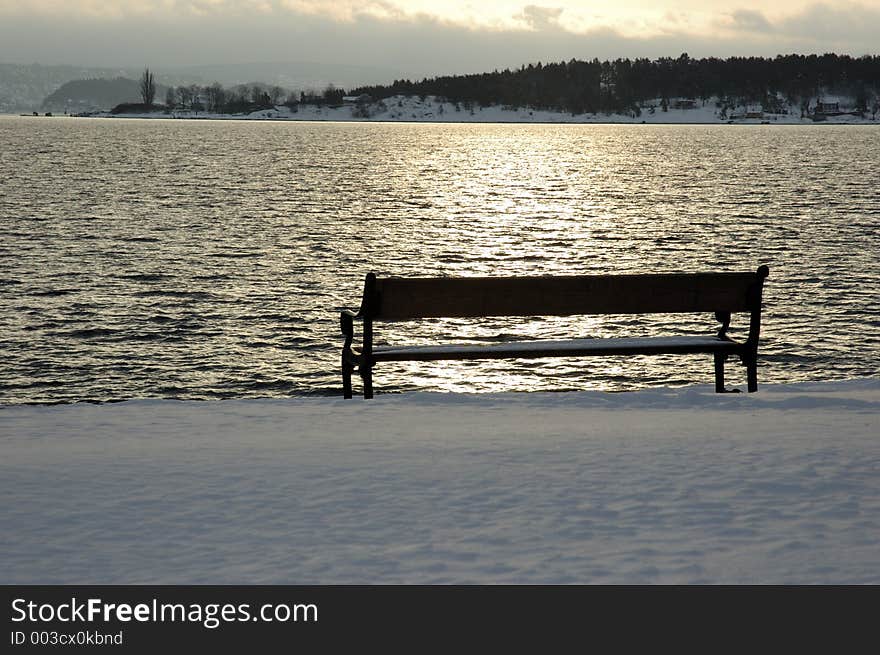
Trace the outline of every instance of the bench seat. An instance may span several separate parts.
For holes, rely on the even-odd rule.
[[[374,346],[372,353],[374,361],[420,361],[470,359],[527,358],[564,356],[708,353],[734,354],[742,351],[743,344],[713,336],[679,336],[675,337],[599,338],[561,340],[549,340],[480,344],[409,346]],[[361,353],[359,347],[351,350],[358,357]]]

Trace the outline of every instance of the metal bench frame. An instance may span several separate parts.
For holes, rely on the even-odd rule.
[[[373,398],[372,371],[377,363],[385,361],[417,361],[478,359],[708,353],[714,356],[715,390],[724,393],[724,361],[731,355],[738,356],[747,370],[748,392],[757,391],[757,358],[761,319],[763,283],[769,273],[768,266],[760,266],[755,272],[572,276],[417,278],[366,276],[360,311],[342,311],[340,321],[345,341],[341,355],[344,398],[352,398],[352,373],[357,369],[363,381],[364,399]],[[655,337],[604,339],[582,339],[457,347],[445,346],[374,347],[374,323],[444,317],[539,316],[713,312],[721,325],[716,335],[700,337]],[[733,341],[727,334],[733,312],[749,312],[749,336],[742,342]],[[360,347],[353,347],[355,319],[364,322]]]

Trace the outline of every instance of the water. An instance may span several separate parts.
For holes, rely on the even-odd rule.
[[[0,117],[0,403],[98,401],[148,397],[196,399],[340,394],[338,309],[358,306],[365,272],[404,275],[502,275],[747,270],[770,265],[758,382],[829,380],[877,375],[880,364],[880,129],[873,126],[643,126],[362,124],[158,121]],[[610,389],[712,382],[711,356],[384,364],[375,371],[378,392],[421,389],[464,391]],[[436,321],[398,324],[376,331],[380,343],[701,333],[717,328],[711,315]],[[748,325],[745,315],[734,317],[732,336],[741,337]],[[729,383],[743,383],[744,369],[731,362]]]

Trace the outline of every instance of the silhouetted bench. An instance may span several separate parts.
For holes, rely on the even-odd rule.
[[[724,362],[728,356],[738,356],[747,370],[748,391],[757,390],[757,355],[760,326],[763,282],[770,270],[762,265],[756,272],[582,276],[426,278],[377,278],[374,273],[367,274],[360,311],[342,311],[341,326],[345,340],[342,355],[344,397],[352,398],[352,374],[356,367],[362,377],[364,398],[373,398],[372,370],[379,362],[515,358],[526,358],[706,353],[714,355],[715,391],[724,392]],[[469,345],[374,346],[374,325],[379,322],[448,317],[549,316],[616,314],[679,313],[713,311],[721,326],[716,334],[698,336],[597,338],[591,339],[547,340]],[[745,341],[737,342],[727,336],[732,312],[750,313],[749,335]],[[352,347],[355,319],[363,320],[363,332],[360,346]]]

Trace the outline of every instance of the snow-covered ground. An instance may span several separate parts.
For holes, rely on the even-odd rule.
[[[665,113],[658,105],[652,112],[646,107],[639,115],[627,114],[574,114],[562,112],[493,106],[482,108],[475,104],[470,109],[464,105],[439,101],[431,95],[423,99],[415,96],[395,96],[379,102],[367,104],[361,107],[354,105],[329,106],[301,105],[295,112],[285,106],[279,106],[272,110],[264,110],[245,115],[214,114],[207,112],[192,113],[188,112],[137,114],[120,114],[119,118],[148,118],[165,119],[180,118],[203,119],[231,119],[327,121],[451,122],[508,123],[597,123],[716,124],[732,122],[738,124],[815,124],[810,117],[801,118],[800,110],[790,109],[789,114],[766,114],[760,118],[739,118],[731,121],[728,116],[722,116],[715,102],[711,100],[690,109],[669,108]],[[849,115],[826,118],[825,124],[878,124],[878,121]],[[111,117],[108,112],[94,116]]]
[[[8,406],[0,408],[0,583],[880,583],[880,378],[859,381],[760,387],[758,394],[716,395],[707,386],[611,394],[599,392],[468,395],[429,393],[378,396],[375,400],[307,399],[208,402],[136,401],[108,405]]]

